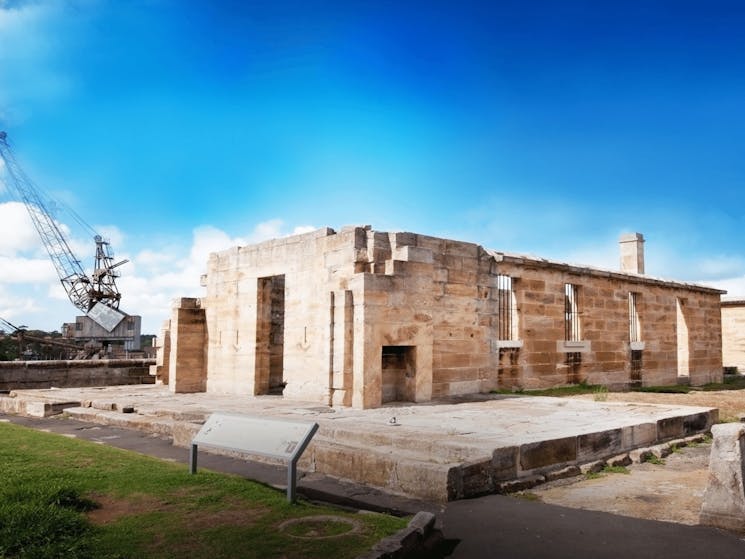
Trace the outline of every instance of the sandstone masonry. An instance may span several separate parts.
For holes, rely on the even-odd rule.
[[[207,392],[257,395],[271,394],[329,405],[371,408],[399,401],[419,402],[498,389],[540,388],[583,382],[617,387],[687,383],[696,385],[722,380],[721,290],[644,276],[643,237],[638,234],[621,237],[623,271],[609,271],[494,251],[475,244],[410,233],[374,231],[367,226],[342,228],[338,233],[331,228],[211,254],[203,282],[205,298],[177,300],[159,344],[170,351],[159,356],[158,378],[176,392]]]

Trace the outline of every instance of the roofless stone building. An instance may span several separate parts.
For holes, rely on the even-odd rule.
[[[337,232],[329,228],[211,254],[202,282],[207,295],[200,299],[178,299],[163,331],[157,376],[175,392],[209,392],[253,395],[281,394],[286,398],[360,408],[376,407],[398,401],[424,402],[439,398],[504,389],[540,388],[584,382],[615,387],[688,383],[695,385],[722,380],[721,290],[644,276],[643,238],[639,233],[621,237],[621,271],[609,271],[492,251],[475,244],[410,233],[376,231],[367,226],[344,228]]]

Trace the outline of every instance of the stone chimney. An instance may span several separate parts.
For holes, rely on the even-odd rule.
[[[622,234],[619,240],[620,246],[620,257],[621,271],[626,272],[640,274],[644,274],[644,239],[642,234],[638,233]]]

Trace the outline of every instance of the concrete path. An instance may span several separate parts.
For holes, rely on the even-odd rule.
[[[700,559],[710,557],[720,559],[740,559],[745,556],[745,541],[736,535],[710,528],[644,520],[598,512],[567,508],[510,497],[494,495],[485,497],[448,503],[441,517],[444,537],[461,539],[451,555],[455,559],[483,559],[499,557],[514,559],[666,559]]]

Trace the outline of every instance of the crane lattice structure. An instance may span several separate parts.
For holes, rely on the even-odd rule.
[[[0,158],[5,165],[6,178],[5,182],[11,190],[24,204],[48,254],[52,261],[62,284],[72,304],[85,313],[102,326],[111,331],[125,315],[117,311],[122,296],[116,286],[115,280],[118,274],[114,269],[127,262],[127,259],[114,264],[109,243],[99,235],[95,235],[96,251],[94,270],[90,277],[85,273],[81,264],[72,251],[56,220],[54,219],[38,189],[19,165],[8,143],[6,132],[0,131]]]

